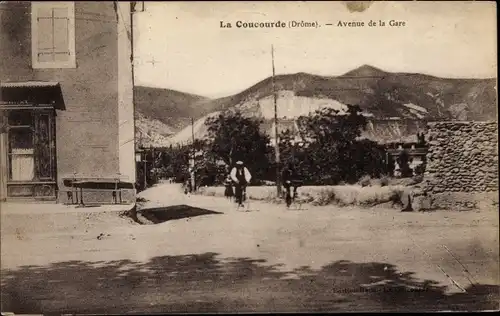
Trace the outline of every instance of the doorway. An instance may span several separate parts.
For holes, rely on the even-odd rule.
[[[55,126],[55,109],[28,107],[23,108],[12,108],[4,111],[3,119],[6,131],[2,134],[4,151],[1,159],[6,161],[2,164],[3,172],[2,180],[5,193],[7,199],[15,199],[56,200],[56,187]]]

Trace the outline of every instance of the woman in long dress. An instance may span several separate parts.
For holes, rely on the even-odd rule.
[[[224,182],[225,190],[224,196],[227,198],[231,200],[232,199],[234,195],[232,179],[231,178],[228,174]]]

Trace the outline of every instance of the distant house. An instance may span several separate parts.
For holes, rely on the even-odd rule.
[[[389,165],[389,169],[390,173],[394,172],[393,168],[398,168],[395,163],[398,159],[399,155],[404,151],[408,154],[409,160],[409,167],[415,172],[420,165],[425,164],[428,147],[423,141],[423,134],[419,134],[414,137],[418,140],[416,141],[409,141],[393,142],[385,144],[386,152],[386,160]],[[390,165],[395,162],[394,166]]]
[[[88,178],[103,182],[117,180],[130,184],[135,183],[133,86],[131,63],[131,2],[49,2],[1,1],[0,6],[0,131],[0,199],[58,200],[63,202],[70,198],[66,191],[74,178],[83,179]],[[106,201],[108,196],[89,193],[85,200]],[[134,199],[135,190],[129,185],[128,199]]]

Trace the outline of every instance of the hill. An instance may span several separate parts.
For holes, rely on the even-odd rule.
[[[209,99],[204,97],[168,89],[145,87],[137,85],[134,89],[134,94],[136,111],[146,118],[158,120],[167,125],[171,130],[176,131],[181,128],[190,123],[191,117],[198,118],[212,111],[209,106],[200,106],[199,104]]]
[[[422,128],[426,120],[487,120],[496,119],[497,114],[496,95],[496,79],[458,79],[440,78],[424,74],[404,73],[391,73],[368,65],[364,65],[340,76],[321,76],[304,73],[300,73],[275,76],[275,85],[278,96],[278,116],[283,119],[293,119],[323,107],[332,107],[342,110],[346,104],[356,104],[361,107],[365,116],[371,120],[365,137],[382,141],[390,141],[396,138],[406,138]],[[266,121],[273,119],[274,113],[272,78],[267,78],[235,95],[212,100],[169,90],[158,92],[153,105],[138,105],[138,110],[144,113],[142,107],[148,107],[155,117],[179,132],[170,141],[175,142],[189,142],[191,137],[190,121],[185,118],[192,116],[198,119],[194,126],[202,126],[206,116],[212,112],[228,110],[238,110],[247,115],[260,118]],[[195,137],[203,137],[203,127],[199,130],[195,128]],[[165,95],[165,102],[159,97]]]

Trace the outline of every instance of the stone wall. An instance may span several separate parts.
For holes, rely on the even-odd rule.
[[[424,179],[424,192],[431,197],[432,208],[454,208],[458,207],[473,208],[477,207],[478,197],[486,194],[497,195],[498,189],[498,131],[497,122],[430,122],[426,138],[429,144],[428,152],[426,157],[427,163]]]

